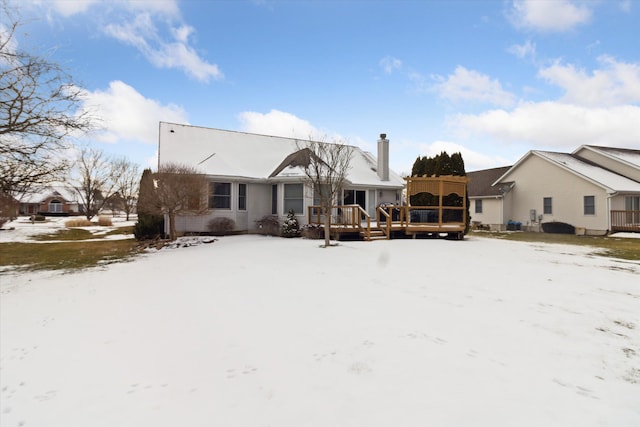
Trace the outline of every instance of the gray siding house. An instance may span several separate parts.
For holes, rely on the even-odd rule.
[[[306,141],[296,139],[201,127],[175,123],[159,122],[159,137],[158,164],[175,163],[194,167],[207,176],[209,183],[208,209],[204,214],[179,216],[176,220],[176,230],[181,233],[208,231],[208,222],[215,217],[231,218],[235,223],[236,231],[257,232],[258,227],[257,221],[272,214],[284,219],[289,209],[293,209],[302,226],[308,222],[307,212],[309,206],[317,205],[313,190],[307,181],[301,168],[296,165],[295,154]],[[375,215],[376,207],[383,203],[400,203],[405,180],[389,169],[389,140],[382,136],[379,140],[377,157],[353,145],[353,155],[347,181],[336,204],[359,204],[371,217]]]

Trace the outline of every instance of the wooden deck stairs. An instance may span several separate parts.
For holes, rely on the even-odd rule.
[[[366,230],[360,231],[360,235],[363,239],[368,241],[377,240],[386,240],[390,238],[384,233],[385,232],[381,229],[376,227],[372,227],[369,231],[368,234]]]

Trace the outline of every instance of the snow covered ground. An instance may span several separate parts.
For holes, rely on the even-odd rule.
[[[324,250],[317,241],[249,236],[222,237],[214,243],[147,253],[135,260],[72,274],[45,272],[0,275],[0,426],[27,426],[640,426],[640,263],[592,256],[585,247],[512,242],[473,236],[461,241],[431,240],[400,240],[344,243]]]

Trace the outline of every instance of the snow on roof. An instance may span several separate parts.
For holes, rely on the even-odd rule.
[[[571,154],[536,150],[531,153],[548,160],[582,177],[603,187],[612,192],[640,192],[640,183],[637,182],[593,164],[580,159]]]
[[[593,151],[598,152],[604,155],[604,156],[612,158],[620,162],[628,164],[640,169],[640,150],[629,149],[610,147],[587,145],[585,145],[578,148],[573,154],[574,154],[583,149],[589,149]]]
[[[33,192],[28,193],[22,197],[21,196],[20,203],[39,203],[43,202],[50,197],[55,196],[59,197],[63,199],[67,202],[77,202],[77,195],[71,190],[63,186],[45,186],[37,189]]]
[[[283,162],[286,158],[304,146],[305,141],[297,139],[255,134],[172,123],[160,122],[159,149],[159,164],[172,162],[192,166],[209,175],[260,180],[266,180]],[[347,179],[353,184],[380,187],[403,187],[404,183],[401,177],[390,170],[390,181],[381,181],[376,172],[377,162],[373,156],[353,145],[353,157]],[[277,173],[276,177],[304,177],[300,167],[285,167]]]

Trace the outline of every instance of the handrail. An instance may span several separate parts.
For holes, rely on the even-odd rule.
[[[382,230],[388,240],[390,238],[390,234],[392,221],[392,215],[384,208],[394,208],[393,206],[389,207],[383,206],[379,206],[377,209],[378,214],[376,216],[377,225],[380,230]],[[380,214],[384,215],[385,219],[385,223],[384,227],[380,225]]]

